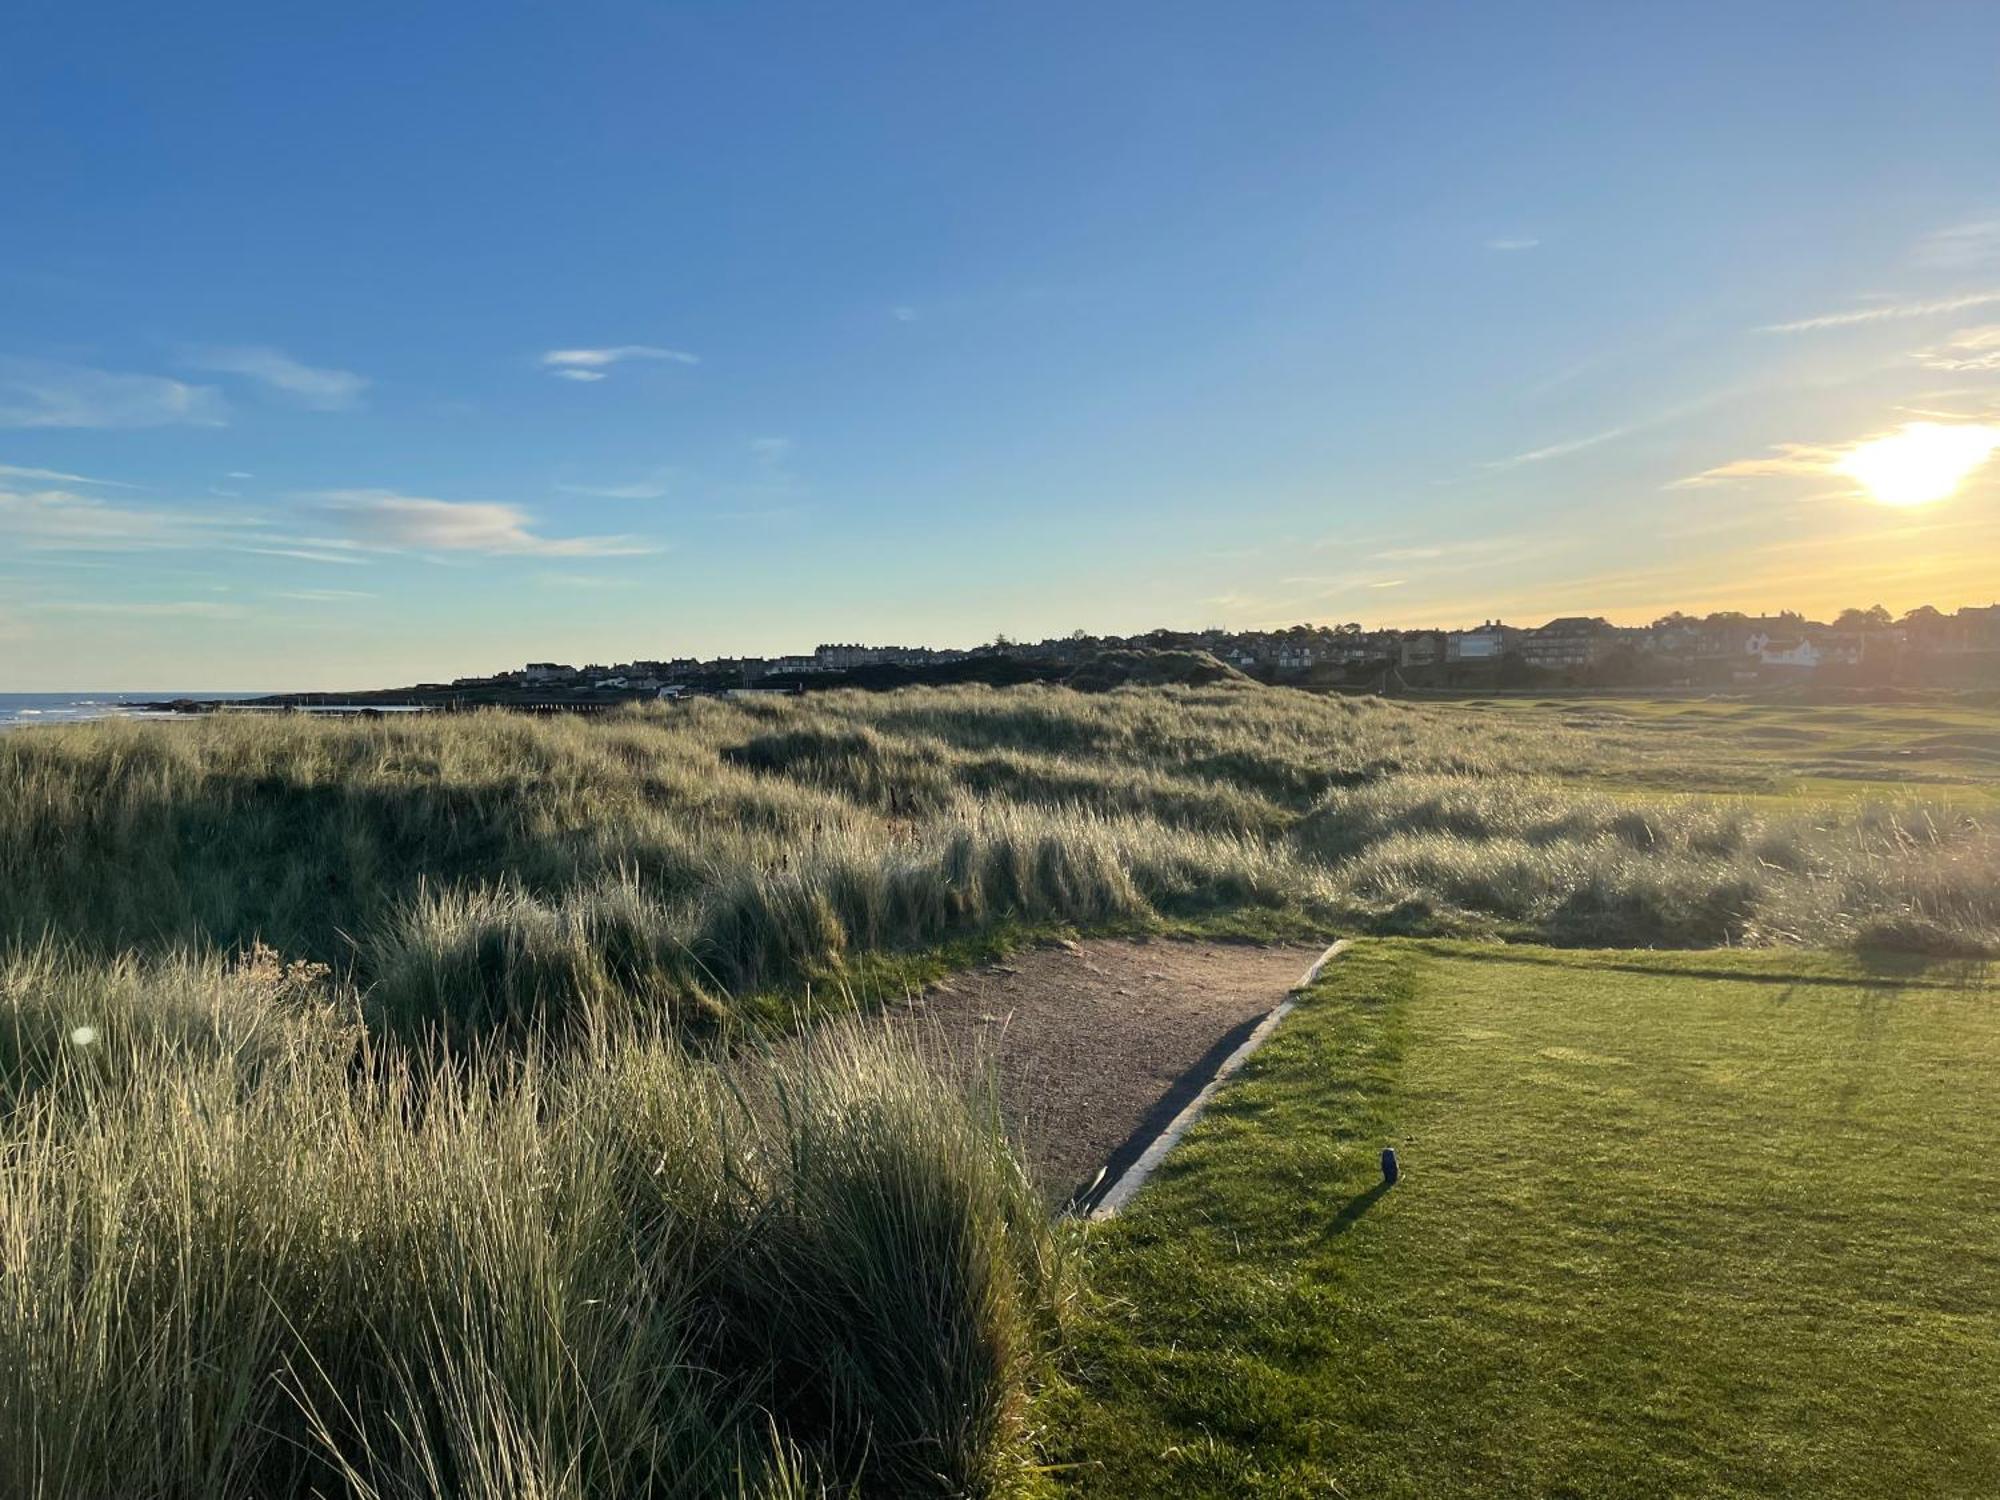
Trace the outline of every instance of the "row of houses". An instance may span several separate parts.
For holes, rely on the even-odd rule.
[[[1565,616],[1528,629],[1492,619],[1472,628],[1365,632],[1354,628],[1300,628],[1263,637],[1238,637],[1217,653],[1243,668],[1275,668],[1281,675],[1329,666],[1373,665],[1415,668],[1497,665],[1510,659],[1536,671],[1562,674],[1597,669],[1622,657],[1662,667],[1713,664],[1747,672],[1801,670],[1858,665],[1873,658],[1932,657],[2000,652],[2000,605],[1962,609],[1948,616],[1933,610],[1917,610],[1900,621],[1854,611],[1831,626],[1788,613],[1774,616],[1718,615],[1697,619],[1674,615],[1647,626],[1620,626],[1596,616]]]
[[[1468,628],[1366,630],[1358,624],[1302,625],[1266,631],[1156,630],[1132,637],[1094,636],[1081,632],[1028,643],[1002,638],[968,650],[829,642],[808,654],[635,661],[614,666],[534,662],[491,678],[461,679],[457,686],[515,685],[547,690],[649,693],[720,682],[750,685],[887,666],[915,668],[994,657],[1061,665],[1078,663],[1108,649],[1200,650],[1254,675],[1286,679],[1388,670],[1429,671],[1473,679],[1511,666],[1554,675],[1603,674],[1622,670],[1740,676],[1802,672],[1886,660],[2000,653],[2000,604],[1949,613],[1923,608],[1896,620],[1883,611],[1848,611],[1829,625],[1794,614],[1669,616],[1645,626],[1619,626],[1597,616],[1564,616],[1527,628],[1492,619]]]
[[[517,683],[524,686],[582,691],[652,691],[716,677],[754,682],[771,677],[789,677],[848,672],[862,667],[882,665],[923,666],[966,659],[972,652],[933,648],[836,643],[820,645],[810,654],[635,661],[615,666],[591,664],[580,667],[557,662],[531,662],[518,672],[503,672],[487,678],[460,679],[455,685],[463,687]]]

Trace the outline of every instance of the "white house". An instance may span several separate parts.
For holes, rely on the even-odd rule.
[[[1811,669],[1819,667],[1824,655],[1816,642],[1802,636],[1776,636],[1764,631],[1752,632],[1746,641],[1746,651],[1757,657],[1759,666]]]

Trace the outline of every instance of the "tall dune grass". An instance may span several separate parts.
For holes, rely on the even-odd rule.
[[[923,948],[1002,924],[1187,921],[1251,907],[1304,932],[1345,924],[1423,931],[1506,929],[1566,942],[1898,941],[1973,950],[1996,940],[1994,832],[1963,815],[1888,806],[1811,811],[1714,796],[1633,794],[1686,773],[1684,741],[1631,724],[1597,727],[1227,686],[1082,695],[1049,688],[928,690],[640,710],[599,722],[492,715],[370,723],[216,718],[180,725],[107,724],[0,737],[0,937],[52,935],[102,955],[260,942],[351,975],[395,1025],[511,1033],[603,1015],[667,1016],[691,1032],[714,1030],[746,991],[795,989],[865,952]]]
[[[472,1496],[992,1494],[1019,1477],[1028,1380],[1068,1295],[1068,1270],[1031,1188],[995,1128],[880,1033],[828,1032],[782,1054],[720,1069],[637,1033],[557,1055],[532,1047],[437,1076],[407,1053],[354,1075],[352,1029],[319,975],[184,956],[93,975],[44,950],[0,966],[0,1026],[12,1063],[0,1196],[0,1493],[25,1496]]]
[[[1563,942],[1631,946],[1694,946],[1775,942],[1901,946],[1953,955],[2000,951],[2000,832],[1973,815],[1908,802],[1773,812],[1763,805],[1681,796],[1636,803],[1542,777],[1411,776],[1331,793],[1294,830],[1298,850],[1329,868],[1362,920],[1415,931],[1446,931],[1486,925]]]

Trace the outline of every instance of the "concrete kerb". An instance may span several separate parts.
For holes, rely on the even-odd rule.
[[[1278,1006],[1265,1016],[1236,1050],[1230,1054],[1189,1104],[1171,1121],[1089,1211],[1092,1220],[1111,1218],[1128,1202],[1200,1116],[1216,1092],[1272,1034],[1294,1006],[1297,995],[1314,984],[1327,964],[1350,944],[1345,938],[1328,945]]]

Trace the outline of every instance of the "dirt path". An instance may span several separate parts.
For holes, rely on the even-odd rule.
[[[1201,1087],[1258,1020],[1280,1003],[1320,951],[1315,947],[1095,939],[1031,951],[951,978],[891,1012],[916,1024],[918,1033],[959,1068],[994,1068],[1002,1108],[1054,1206],[1090,1198],[1110,1184]]]

